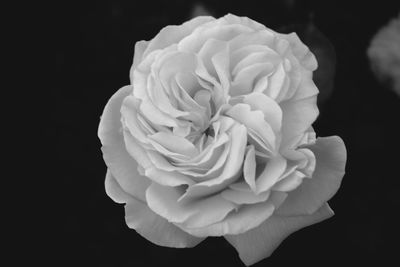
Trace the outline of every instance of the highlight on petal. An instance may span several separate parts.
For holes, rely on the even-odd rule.
[[[247,266],[254,264],[270,256],[273,252],[287,236],[300,229],[322,221],[334,215],[328,204],[324,204],[320,209],[311,215],[303,216],[296,216],[288,217],[273,215],[266,220],[258,227],[241,234],[235,235],[225,235],[226,240],[237,250],[240,258]]]
[[[314,172],[312,178],[303,179],[303,181],[297,189],[289,193],[288,197],[281,207],[277,211],[278,214],[289,216],[308,214],[312,214],[335,194],[339,188],[343,177],[345,173],[346,155],[346,149],[342,139],[337,136],[332,136],[330,137],[318,138],[315,144],[308,148],[315,154],[316,162],[316,167]]]
[[[102,144],[103,158],[109,170],[123,190],[135,197],[144,201],[145,197],[144,192],[149,185],[150,181],[138,173],[136,161],[129,155],[126,149],[122,132],[121,116],[120,109],[124,98],[132,92],[132,86],[125,86],[115,93],[110,99],[106,105],[101,118],[98,130],[98,135]]]
[[[255,150],[253,145],[249,145],[247,150],[244,162],[243,171],[243,175],[246,182],[253,191],[256,191],[256,182],[255,178],[256,172],[256,161]]]
[[[165,219],[156,214],[150,209],[148,207],[146,203],[133,198],[131,198],[125,206],[125,220],[128,227],[134,229],[142,236],[151,242],[158,245],[162,246],[178,248],[193,247],[200,243],[204,238],[195,237],[183,231]]]

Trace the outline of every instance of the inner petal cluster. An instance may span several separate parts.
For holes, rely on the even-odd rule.
[[[177,211],[184,212],[186,205],[207,198],[211,198],[225,208],[224,217],[231,212],[240,210],[242,206],[264,202],[273,207],[279,205],[285,198],[277,197],[276,192],[285,192],[295,189],[305,177],[311,177],[315,166],[315,158],[312,152],[304,147],[316,141],[311,128],[287,141],[282,127],[286,114],[280,103],[287,104],[305,83],[304,78],[315,67],[310,63],[304,64],[304,59],[310,55],[302,46],[292,44],[295,37],[285,38],[268,29],[256,25],[248,26],[219,20],[199,27],[175,44],[145,52],[146,56],[133,69],[133,94],[126,98],[121,109],[124,137],[127,146],[143,149],[145,155],[139,167],[140,172],[157,184],[148,193],[149,205],[172,222],[181,223],[186,220],[178,220],[176,214],[165,214],[159,208],[164,196],[154,196],[151,192],[163,192],[166,203],[175,202]],[[156,186],[173,186],[170,190]],[[207,221],[208,225],[224,218],[213,221]]]

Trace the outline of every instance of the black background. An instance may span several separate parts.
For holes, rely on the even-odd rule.
[[[53,38],[52,57],[56,81],[49,97],[58,100],[50,115],[51,125],[49,130],[56,138],[55,148],[59,171],[56,176],[58,197],[53,202],[63,219],[56,222],[52,253],[41,254],[55,266],[243,266],[234,249],[222,238],[209,238],[193,249],[174,249],[156,246],[143,238],[125,225],[123,206],[115,203],[105,195],[104,180],[106,168],[102,158],[97,132],[99,118],[108,99],[116,90],[129,83],[129,71],[136,41],[152,39],[165,25],[180,24],[189,18],[194,2],[181,0],[159,1],[134,1],[91,2],[55,4],[50,11],[56,29],[52,33]],[[329,266],[335,264],[381,264],[386,265],[391,259],[398,263],[399,231],[395,218],[400,209],[400,176],[398,171],[400,130],[395,125],[399,123],[400,107],[400,97],[376,81],[370,69],[366,53],[370,40],[376,31],[399,13],[399,2],[372,1],[358,2],[344,1],[244,1],[200,1],[216,18],[229,13],[246,16],[277,30],[292,23],[307,23],[312,12],[314,24],[331,42],[336,50],[337,60],[334,91],[329,99],[320,106],[321,113],[314,127],[319,136],[339,135],[344,139],[348,152],[347,172],[339,191],[329,202],[336,215],[330,219],[299,231],[287,238],[272,255],[254,266],[288,266],[294,264],[301,266]],[[292,2],[293,8],[287,7]]]

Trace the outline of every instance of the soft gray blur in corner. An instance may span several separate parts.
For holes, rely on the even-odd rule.
[[[371,67],[378,80],[385,84],[388,88],[393,90],[400,98],[400,14],[396,17],[391,19],[387,24],[383,25],[373,37],[367,51],[367,54],[370,60]]]

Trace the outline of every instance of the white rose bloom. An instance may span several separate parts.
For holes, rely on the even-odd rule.
[[[248,18],[229,14],[221,18],[197,17],[181,25],[164,27],[153,40],[136,42],[133,64],[130,74],[131,84],[120,89],[108,102],[102,115],[98,134],[100,138],[105,162],[108,168],[105,184],[107,193],[115,202],[125,203],[126,223],[150,241],[159,245],[173,247],[192,247],[208,236],[224,236],[238,251],[243,263],[250,265],[270,255],[283,239],[294,231],[332,216],[333,212],[326,203],[339,188],[345,169],[346,151],[342,140],[338,136],[317,138],[311,125],[319,115],[316,103],[318,91],[312,79],[312,73],[317,67],[316,58],[295,34],[280,34]]]

